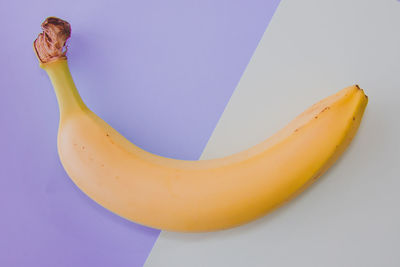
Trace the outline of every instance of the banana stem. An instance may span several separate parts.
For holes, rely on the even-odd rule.
[[[78,91],[75,85],[69,70],[68,64],[66,58],[58,60],[43,64],[40,65],[47,73],[50,79],[55,90],[59,106],[61,119],[62,118],[69,113],[83,110],[87,108],[85,104],[80,96]]]
[[[48,17],[41,25],[43,32],[39,34],[33,44],[36,55],[40,63],[40,67],[46,71],[51,81],[57,96],[59,106],[61,119],[63,119],[67,113],[75,112],[75,111],[87,109],[78,92],[74,83],[68,67],[66,52],[67,52],[66,42],[71,34],[71,27],[69,23],[61,19],[54,17]]]

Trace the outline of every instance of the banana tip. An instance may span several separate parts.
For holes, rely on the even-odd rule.
[[[359,90],[360,90],[367,100],[368,100],[368,97],[365,93],[364,89],[363,89],[357,84],[353,85]]]

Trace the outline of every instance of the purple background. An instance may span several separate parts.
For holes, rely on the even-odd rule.
[[[32,42],[40,31],[40,24],[47,16],[58,16],[72,23],[72,37],[69,42],[69,60],[72,74],[84,100],[93,110],[129,139],[146,150],[165,156],[186,159],[198,159],[262,35],[279,1],[275,0],[251,1],[183,1],[44,1],[0,1],[1,38],[0,43],[0,128],[0,266],[114,266],[142,266],[160,231],[131,223],[109,212],[86,197],[67,177],[57,157],[56,140],[59,115],[55,95],[45,72],[39,68],[32,49]]]

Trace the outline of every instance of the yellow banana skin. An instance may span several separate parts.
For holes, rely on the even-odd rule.
[[[79,95],[69,71],[66,58],[40,64],[47,73],[55,89],[60,109],[60,120],[58,136],[58,152],[62,163],[69,176],[79,188],[100,205],[127,219],[140,224],[164,230],[186,232],[199,232],[220,230],[241,225],[264,215],[298,194],[330,167],[350,143],[360,124],[368,99],[362,90],[357,86],[348,87],[314,105],[301,114],[283,129],[265,141],[249,149],[225,158],[197,161],[188,161],[166,158],[149,153],[134,145],[86,107]]]

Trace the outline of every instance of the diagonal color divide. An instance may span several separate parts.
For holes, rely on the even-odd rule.
[[[104,266],[123,267],[142,266],[160,231],[130,223],[107,211],[86,197],[68,178],[58,160],[56,145],[58,118],[57,103],[49,81],[43,70],[39,69],[37,61],[32,50],[32,43],[40,29],[39,24],[48,16],[58,16],[72,23],[72,37],[69,43],[69,55],[71,70],[83,98],[91,108],[119,131],[142,148],[161,155],[185,159],[198,159],[278,4],[279,0],[257,1],[133,1],[113,2],[72,0],[66,4],[47,0],[33,2],[9,1],[0,3],[0,24],[5,25],[0,46],[0,56],[4,63],[0,72],[0,118],[1,125],[0,180],[0,266],[59,266]]]
[[[400,126],[398,122],[400,90],[399,72],[400,68],[400,5],[395,1],[338,0],[334,1],[304,0],[282,0],[268,28],[258,46],[203,153],[202,158],[213,158],[237,152],[258,143],[278,130],[313,103],[347,86],[358,83],[364,88],[370,100],[360,128],[350,147],[337,163],[315,184],[294,200],[267,216],[244,226],[225,231],[202,234],[182,234],[167,232],[161,233],[146,263],[145,267],[170,266],[178,267],[263,266],[292,267],[315,266],[333,267],[340,266],[400,266],[399,243],[400,238],[399,179]]]

